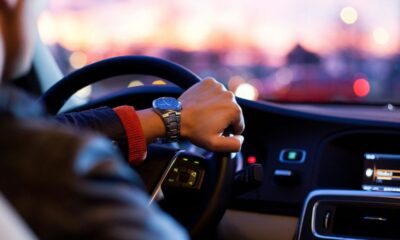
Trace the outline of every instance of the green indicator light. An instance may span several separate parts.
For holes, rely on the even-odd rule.
[[[172,182],[170,183],[175,182],[175,179],[170,178],[169,177],[168,182]]]
[[[186,158],[183,158],[183,161],[188,161],[190,159]]]
[[[174,172],[178,172],[178,168],[174,168],[173,170]]]
[[[297,153],[295,152],[289,152],[288,155],[288,159],[292,160],[296,159]]]
[[[191,182],[188,182],[189,185],[193,185],[193,182],[189,181]]]
[[[199,165],[201,163],[198,161],[194,161],[194,165],[195,164]]]

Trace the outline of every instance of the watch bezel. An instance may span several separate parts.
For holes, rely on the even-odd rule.
[[[168,111],[173,111],[180,112],[182,109],[182,105],[180,101],[175,98],[171,97],[160,97],[162,98],[155,99],[152,104],[152,106],[153,108],[163,112]]]

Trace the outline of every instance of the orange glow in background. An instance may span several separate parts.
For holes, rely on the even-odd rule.
[[[367,5],[362,1],[346,1],[346,5],[342,5],[341,1],[332,0],[326,1],[312,0],[303,2],[286,0],[276,1],[203,0],[203,1],[192,0],[178,1],[153,0],[143,1],[134,0],[102,1],[52,0],[48,10],[41,16],[39,24],[40,35],[47,44],[58,44],[71,51],[85,52],[88,56],[87,63],[112,55],[128,54],[132,48],[139,47],[153,53],[155,48],[173,48],[188,51],[208,50],[225,50],[242,52],[252,48],[264,53],[264,57],[271,65],[281,65],[284,57],[298,42],[306,48],[321,54],[328,53],[346,45],[353,45],[370,54],[387,55],[399,52],[399,15],[395,15],[391,9],[399,9],[398,0],[386,0],[384,5],[380,0],[370,0]]]
[[[380,101],[388,95],[397,96],[400,89],[395,73],[389,71],[395,65],[400,52],[400,1],[393,0],[370,0],[366,1],[352,0],[281,0],[277,1],[265,0],[145,0],[50,0],[49,7],[39,18],[39,32],[42,39],[51,48],[64,74],[105,58],[123,55],[148,55],[168,59],[184,65],[202,77],[214,76],[238,96],[252,100],[304,101],[308,102],[339,101]],[[81,92],[83,96],[90,94],[98,96],[118,87],[136,87],[148,84],[135,77],[123,81],[119,84],[115,82],[93,87],[93,91],[86,89]],[[161,85],[166,83],[154,79],[150,84]],[[393,97],[395,102],[400,101],[397,97]]]

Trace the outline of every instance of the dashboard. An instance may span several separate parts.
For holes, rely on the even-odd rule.
[[[256,190],[238,197],[234,200],[233,207],[237,209],[280,214],[299,216],[304,202],[307,196],[312,190],[319,189],[378,190],[375,188],[368,188],[367,186],[383,185],[386,180],[380,183],[372,183],[365,176],[365,170],[381,165],[381,161],[370,162],[366,160],[366,156],[388,156],[392,159],[397,158],[400,151],[400,144],[398,140],[400,136],[399,125],[393,121],[386,121],[367,118],[353,117],[352,112],[347,110],[348,116],[342,117],[345,108],[332,109],[328,107],[297,105],[295,107],[287,106],[282,107],[272,103],[267,104],[243,101],[242,105],[246,121],[245,141],[242,152],[245,160],[253,157],[264,166],[264,181],[261,187]],[[394,174],[400,167],[396,161],[392,160],[391,171],[384,174]],[[293,159],[282,159],[286,153],[286,158],[292,153]],[[360,107],[364,112],[368,112],[365,107]],[[325,114],[329,111],[337,114]],[[397,179],[392,181],[389,185],[394,184]],[[317,109],[325,109],[319,113]],[[297,159],[298,155],[303,156]]]
[[[269,229],[269,233],[276,234],[272,239],[291,239],[281,234],[295,228],[290,234],[297,235],[296,239],[359,239],[375,237],[379,239],[390,239],[398,235],[387,229],[395,229],[399,219],[392,212],[399,208],[398,191],[399,187],[398,176],[400,165],[399,157],[400,149],[400,128],[396,120],[399,116],[396,110],[389,112],[385,107],[369,106],[345,106],[291,105],[240,101],[246,118],[245,142],[242,151],[245,162],[256,159],[264,168],[264,182],[258,189],[236,197],[232,203],[231,209],[247,212],[262,213],[269,217],[261,225],[265,226],[272,218],[277,231]],[[351,228],[339,227],[343,219],[351,219],[346,222]],[[282,223],[277,217],[290,217]],[[355,209],[357,213],[353,215],[347,214]],[[263,236],[262,230],[254,237]],[[250,233],[246,233],[251,238],[255,236]],[[387,201],[388,194],[392,201]],[[375,117],[368,117],[371,113]],[[392,233],[386,236],[381,234]]]

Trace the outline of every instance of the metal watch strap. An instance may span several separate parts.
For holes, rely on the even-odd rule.
[[[181,113],[176,111],[169,111],[167,112],[162,114],[162,118],[164,122],[166,130],[165,139],[166,142],[175,142],[179,139],[180,135],[180,117]]]

